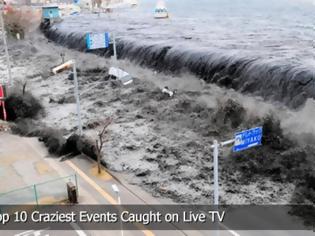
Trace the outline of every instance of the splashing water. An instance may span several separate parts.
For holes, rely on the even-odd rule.
[[[259,0],[238,0],[234,1],[226,0],[200,0],[197,5],[193,0],[173,1],[165,1],[171,15],[170,20],[156,20],[152,17],[156,1],[151,1],[142,1],[139,8],[118,10],[112,14],[98,16],[90,14],[65,18],[63,22],[50,27],[46,34],[49,38],[63,45],[85,51],[85,33],[93,31],[100,32],[104,31],[115,32],[118,39],[118,56],[144,66],[160,71],[175,73],[186,71],[198,76],[206,81],[247,93],[261,96],[267,100],[282,102],[292,108],[296,108],[304,104],[308,98],[315,98],[314,61],[314,45],[315,31],[313,25],[315,18],[313,12],[314,8],[311,2],[307,1],[300,2],[292,0],[265,1]],[[99,50],[95,53],[108,56],[112,54],[112,50]]]

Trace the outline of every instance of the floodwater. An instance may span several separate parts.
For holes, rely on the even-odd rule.
[[[229,54],[237,54],[241,56],[249,56],[262,57],[266,60],[275,60],[284,59],[288,62],[299,64],[309,63],[313,65],[314,61],[315,15],[314,16],[315,6],[311,1],[293,0],[197,0],[165,1],[170,15],[170,19],[164,20],[155,20],[153,16],[156,0],[142,0],[137,8],[127,10],[120,9],[110,15],[101,15],[100,19],[97,15],[84,15],[67,18],[64,27],[73,32],[106,31],[115,32],[118,38],[122,37],[132,40],[167,44],[185,48],[196,48],[200,47],[204,50],[223,50]]]
[[[315,6],[312,1],[300,0],[197,0],[165,1],[170,15],[170,19],[154,19],[155,0],[141,1],[139,6],[135,8],[116,9],[112,14],[84,14],[68,17],[61,22],[54,25],[49,29],[48,37],[61,44],[82,50],[86,50],[85,41],[85,33],[90,32],[105,32],[115,33],[118,44],[118,56],[159,71],[174,72],[188,72],[198,76],[208,82],[217,84],[243,92],[261,96],[267,100],[280,101],[292,108],[296,108],[304,104],[308,98],[315,98],[314,42],[315,34],[314,24],[315,20],[314,10]]]

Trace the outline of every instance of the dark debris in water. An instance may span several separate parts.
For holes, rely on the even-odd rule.
[[[22,118],[20,119],[29,118],[35,118],[40,112],[43,108],[41,104],[38,99],[37,100],[34,96],[27,92],[24,94],[16,92],[10,94],[6,100],[6,105],[7,117],[9,121],[14,121],[17,119]]]

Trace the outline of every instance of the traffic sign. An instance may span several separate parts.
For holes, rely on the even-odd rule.
[[[236,152],[248,149],[256,146],[261,145],[262,133],[262,127],[258,127],[239,132],[235,134],[235,140],[234,144],[233,151]]]
[[[236,152],[248,149],[256,146],[261,145],[262,135],[263,135],[263,131],[262,127],[257,127],[247,130],[236,133],[234,139],[228,140],[220,143],[219,144],[217,140],[214,140],[213,145],[210,147],[213,148],[213,159],[214,189],[214,205],[219,205],[219,171],[219,161],[218,157],[219,153],[219,147],[221,147],[234,143],[233,151]]]
[[[87,49],[92,50],[92,49],[107,48],[109,47],[109,33],[87,33],[86,38],[86,43]]]

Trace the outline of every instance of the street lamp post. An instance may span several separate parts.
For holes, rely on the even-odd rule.
[[[79,89],[77,75],[76,63],[75,60],[70,60],[58,66],[54,68],[53,68],[52,72],[55,74],[56,74],[66,69],[70,69],[68,68],[72,67],[73,71],[74,84],[75,86],[74,92],[76,100],[76,108],[77,112],[78,128],[79,133],[80,137],[82,134],[82,130],[81,111],[79,94]]]
[[[73,72],[75,87],[76,106],[77,110],[78,127],[80,137],[82,134],[82,126],[81,113],[80,100],[79,95],[79,91],[77,75],[76,64],[74,60],[73,63]]]
[[[0,11],[0,21],[2,32],[3,41],[5,49],[6,60],[7,66],[8,79],[8,83],[11,87],[12,84],[12,80],[11,65],[8,49],[6,34],[5,25],[4,27],[3,10],[3,6],[2,4]]]

